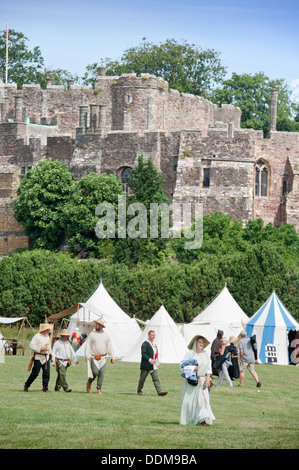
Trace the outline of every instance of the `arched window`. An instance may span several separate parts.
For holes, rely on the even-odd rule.
[[[121,173],[121,178],[122,188],[124,192],[128,193],[129,189],[128,185],[130,174],[131,168],[127,167],[123,169]]]
[[[261,160],[256,163],[255,168],[255,196],[267,197],[268,193],[269,171],[268,167],[264,161]]]

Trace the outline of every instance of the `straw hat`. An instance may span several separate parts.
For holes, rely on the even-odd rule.
[[[105,329],[105,325],[103,320],[101,319],[97,320],[94,320],[94,322],[99,324],[103,326]]]
[[[60,332],[60,336],[70,336],[70,334],[68,330],[69,329],[64,329]]]
[[[191,340],[188,346],[189,351],[190,350],[193,349],[194,342],[196,343],[197,340],[200,336],[203,340],[204,344],[203,349],[205,349],[210,343],[203,335],[197,334],[199,335],[195,335]]]
[[[47,323],[43,323],[45,324],[40,324],[39,331],[40,333],[45,331],[47,330],[51,331],[51,327],[53,326]]]

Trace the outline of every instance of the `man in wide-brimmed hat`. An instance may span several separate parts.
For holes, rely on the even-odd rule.
[[[49,334],[52,328],[52,325],[45,323],[40,325],[39,332],[35,335],[33,337],[28,347],[33,351],[34,355],[32,359],[28,368],[30,370],[33,363],[33,368],[31,373],[24,385],[24,391],[28,392],[29,388],[33,382],[38,376],[41,368],[42,368],[42,378],[43,392],[48,392],[48,385],[50,378],[50,364],[51,344]]]
[[[87,336],[85,354],[88,366],[88,380],[86,386],[86,390],[89,394],[91,390],[91,384],[97,376],[97,393],[102,395],[102,389],[104,377],[107,354],[111,359],[111,363],[114,362],[113,358],[114,354],[110,338],[108,334],[104,331],[105,325],[104,321],[98,318],[95,322],[95,329]]]
[[[67,329],[63,329],[60,333],[60,338],[55,343],[52,350],[52,361],[56,367],[57,377],[54,391],[59,391],[62,386],[64,391],[68,393],[72,391],[68,386],[66,379],[67,368],[70,366],[72,359],[73,363],[77,364],[77,359],[75,355],[74,351],[69,340],[70,333]]]

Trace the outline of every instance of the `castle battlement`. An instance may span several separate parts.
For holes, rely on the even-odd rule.
[[[25,84],[20,91],[15,84],[6,85],[0,79],[0,254],[28,245],[28,241],[13,216],[13,203],[19,182],[39,161],[48,158],[66,163],[77,180],[89,172],[113,174],[120,179],[125,190],[129,170],[135,166],[139,155],[152,158],[155,165],[165,176],[165,188],[170,199],[175,202],[201,201],[207,214],[218,210],[244,221],[259,217],[276,225],[288,222],[294,224],[299,232],[298,198],[299,190],[298,172],[299,150],[299,133],[277,132],[275,126],[276,99],[278,95],[273,94],[271,105],[271,131],[265,140],[262,131],[240,128],[241,110],[234,106],[225,104],[220,107],[200,97],[170,89],[168,83],[161,78],[148,74],[124,74],[118,77],[106,76],[104,67],[92,87],[74,85],[69,80],[66,87],[53,85],[49,79],[45,90],[38,85]]]

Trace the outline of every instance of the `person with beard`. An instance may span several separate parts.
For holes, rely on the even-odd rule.
[[[110,337],[104,330],[105,326],[103,319],[95,320],[95,328],[89,335],[86,342],[85,356],[88,366],[88,380],[86,386],[87,393],[90,393],[91,389],[91,384],[97,377],[97,394],[102,394],[102,388],[104,380],[106,357],[110,355],[110,361],[112,365],[114,362],[113,358],[114,354]]]

